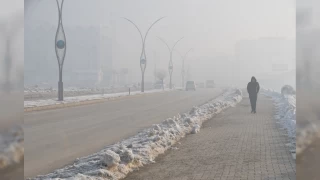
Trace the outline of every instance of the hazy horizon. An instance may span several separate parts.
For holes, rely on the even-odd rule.
[[[156,37],[164,38],[171,47],[176,40],[185,37],[176,45],[176,50],[183,54],[191,48],[195,49],[188,55],[185,65],[186,71],[189,65],[192,79],[197,81],[209,79],[214,79],[218,82],[239,82],[238,76],[230,75],[233,70],[229,67],[235,64],[236,59],[235,52],[236,44],[244,40],[258,40],[264,38],[276,38],[285,39],[289,47],[279,47],[279,52],[284,48],[288,50],[281,56],[290,67],[294,67],[296,63],[292,59],[295,55],[295,6],[295,1],[290,0],[280,1],[244,0],[246,1],[225,0],[213,1],[209,0],[195,1],[151,1],[101,1],[68,0],[64,2],[63,15],[63,22],[65,29],[86,28],[95,28],[111,39],[112,69],[128,68],[132,82],[139,82],[141,78],[139,63],[141,48],[141,41],[138,32],[133,25],[120,17],[126,17],[136,23],[144,34],[153,21],[164,16],[166,17],[157,23],[150,31],[146,43],[146,50],[148,62],[146,72],[146,81],[153,81],[153,76],[155,60],[158,68],[167,70],[169,59],[169,53],[166,46]],[[55,1],[43,0],[41,1],[33,1],[25,16],[26,37],[41,34],[41,29],[30,31],[34,27],[56,28],[58,15]],[[47,34],[46,42],[40,42],[29,44],[32,48],[35,54],[40,48],[48,51],[48,61],[56,61],[53,44],[54,38],[54,33]],[[257,62],[261,61],[269,67],[260,67],[248,68],[239,70],[245,77],[256,74],[256,72],[266,72],[274,62],[267,63],[265,58],[255,57]],[[177,53],[173,53],[173,61],[174,65],[173,80],[176,85],[181,85],[181,58]],[[64,67],[71,67],[72,58],[74,53],[86,53],[82,50],[77,51],[75,46],[73,50],[67,51]],[[67,44],[72,44],[75,32],[66,30]],[[51,70],[57,74],[57,65],[52,65]],[[91,47],[95,45],[84,42],[81,46]],[[241,61],[242,65],[248,63],[245,59]],[[27,64],[33,60],[26,59]],[[86,34],[79,34],[80,38]],[[270,45],[264,45],[266,49]]]

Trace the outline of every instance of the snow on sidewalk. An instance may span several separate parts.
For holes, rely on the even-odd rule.
[[[293,156],[295,159],[296,149],[296,95],[283,95],[279,92],[277,92],[273,90],[262,89],[261,92],[265,95],[272,98],[273,99],[276,110],[275,119],[279,121],[279,122],[285,130],[286,129],[288,137],[289,137],[289,143],[288,145]],[[300,148],[297,148],[297,151],[300,152]]]
[[[111,99],[119,97],[128,96],[129,96],[128,92],[124,92],[126,93],[116,93],[110,94],[90,95],[82,96],[70,97],[66,97],[65,96],[64,101],[57,101],[57,99],[36,100],[34,101],[24,101],[24,108],[36,107],[43,106],[54,105],[72,103],[86,101],[94,100],[107,99]],[[139,91],[131,92],[130,95],[134,95],[145,94],[161,92],[168,91],[173,91],[169,89],[161,90],[156,89],[156,90],[145,91],[144,93],[143,93]]]
[[[198,134],[188,136],[175,145],[175,150],[170,151],[156,159],[158,162],[142,168],[138,171],[130,173],[124,180],[209,180],[230,180],[272,180],[295,180],[296,173],[295,162],[286,144],[289,139],[283,134],[286,132],[274,118],[274,106],[272,100],[263,96],[258,96],[257,109],[257,114],[251,114],[249,99],[245,94],[243,99],[235,108],[230,108],[204,123],[201,130]]]
[[[52,173],[34,178],[34,180],[53,179],[89,179],[93,180],[104,179],[111,179],[115,180],[123,178],[130,172],[139,168],[140,167],[154,162],[155,158],[160,154],[173,147],[174,144],[186,135],[192,133],[198,133],[203,122],[211,118],[226,108],[234,106],[242,100],[242,92],[238,89],[230,89],[224,92],[221,96],[200,106],[192,108],[188,113],[180,114],[172,118],[169,118],[165,120],[160,124],[153,125],[152,127],[144,130],[132,137],[115,144],[106,147],[99,152],[89,156],[77,159],[73,164],[57,170]]]

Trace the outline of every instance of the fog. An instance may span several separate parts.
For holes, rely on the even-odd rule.
[[[306,143],[308,147],[306,149],[301,155],[297,157],[297,179],[319,179],[320,175],[317,167],[319,167],[319,155],[320,149],[319,142],[319,138],[320,111],[319,98],[320,86],[319,77],[320,73],[319,69],[320,45],[320,23],[319,19],[320,15],[320,2],[316,0],[299,0],[297,3],[297,99],[298,103],[297,114],[297,132],[310,131],[309,136],[305,137],[300,133],[297,133],[297,144],[301,144]]]
[[[23,44],[24,35],[23,20],[23,4],[19,3],[18,0],[14,0],[0,6],[0,103],[0,115],[1,113],[0,122],[0,135],[9,129],[16,125],[21,125],[23,122],[23,112],[22,107],[23,95],[21,91],[22,90],[23,82],[24,51]]]
[[[155,65],[159,69],[168,69],[169,57],[169,52],[167,48],[157,37],[163,38],[171,47],[179,38],[184,37],[177,45],[175,49],[183,54],[191,48],[195,49],[187,55],[184,68],[189,70],[188,80],[194,80],[200,82],[211,79],[222,85],[235,85],[244,87],[253,75],[260,81],[261,85],[279,90],[284,83],[295,86],[295,1],[291,0],[278,1],[274,0],[246,0],[242,1],[232,0],[205,0],[197,1],[187,0],[137,1],[83,0],[68,0],[64,2],[63,13],[63,20],[67,41],[67,49],[64,67],[64,82],[65,86],[77,85],[71,73],[97,72],[102,68],[104,72],[105,85],[113,84],[112,71],[119,71],[124,68],[128,69],[127,77],[124,83],[136,83],[141,81],[141,75],[139,61],[142,46],[139,33],[132,24],[120,17],[125,17],[133,21],[139,27],[143,34],[156,19],[164,16],[166,17],[152,27],[146,41],[147,66],[145,77],[147,82],[153,82]],[[29,1],[30,7],[25,15],[25,85],[32,85],[46,82],[55,87],[58,81],[58,67],[54,47],[54,41],[58,20],[58,12],[56,2],[51,0]],[[180,55],[174,51],[173,56],[173,83],[177,86],[181,86],[181,73],[182,61]],[[85,84],[89,86],[94,85],[97,78],[87,78]],[[164,80],[168,83],[168,77]]]

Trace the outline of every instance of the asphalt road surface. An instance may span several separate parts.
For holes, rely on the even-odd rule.
[[[122,99],[115,100],[97,104],[63,109],[25,113],[24,117],[25,129],[25,147],[24,172],[25,178],[34,177],[37,175],[49,173],[56,169],[72,163],[76,158],[88,155],[96,152],[100,150],[105,146],[115,143],[136,134],[141,130],[154,124],[159,123],[166,119],[175,115],[180,112],[185,112],[191,109],[193,106],[202,104],[209,100],[218,96],[222,93],[222,89],[199,89],[196,91],[175,91],[171,92],[150,94],[142,96],[133,96]]]

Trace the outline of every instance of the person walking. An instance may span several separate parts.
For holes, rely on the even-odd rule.
[[[260,89],[260,88],[259,84],[254,76],[253,76],[247,86],[247,92],[249,93],[249,97],[251,106],[251,111],[252,109],[251,113],[256,113],[256,108],[257,96]]]

